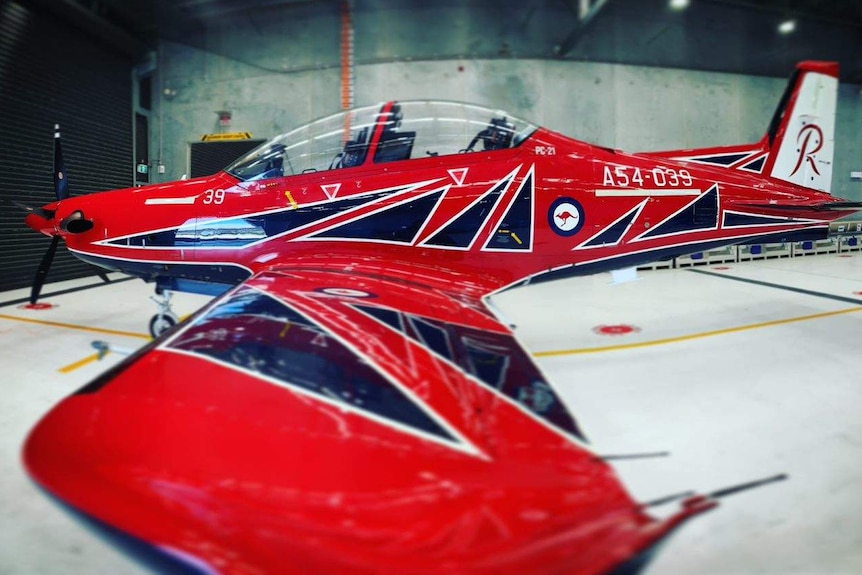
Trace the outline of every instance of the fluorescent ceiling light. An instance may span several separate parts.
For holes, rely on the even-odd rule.
[[[778,31],[782,34],[790,34],[795,30],[796,26],[796,20],[790,19],[780,23],[778,27]]]
[[[678,11],[686,9],[689,5],[689,0],[670,0],[669,6],[673,10]]]

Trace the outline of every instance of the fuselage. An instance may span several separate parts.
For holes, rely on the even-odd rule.
[[[829,194],[778,181],[758,174],[647,154],[629,154],[580,142],[539,128],[517,145],[504,149],[420,157],[400,161],[374,162],[370,152],[362,165],[245,181],[225,172],[206,178],[108,192],[65,200],[44,207],[57,212],[51,222],[32,214],[28,222],[44,233],[60,233],[74,254],[89,262],[169,285],[176,279],[228,287],[274,265],[346,266],[374,271],[392,260],[413,264],[419,276],[427,268],[438,278],[456,277],[460,270],[482,270],[488,292],[519,282],[611,270],[728,244],[748,242],[767,237],[791,239],[802,234],[824,234],[830,221],[855,210],[825,210],[821,207],[835,200]],[[77,212],[94,224],[91,229],[74,234],[59,223]]]

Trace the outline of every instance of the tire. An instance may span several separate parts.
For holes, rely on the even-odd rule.
[[[156,314],[151,319],[149,323],[149,331],[152,337],[156,338],[174,326],[178,323],[177,317],[172,314]]]

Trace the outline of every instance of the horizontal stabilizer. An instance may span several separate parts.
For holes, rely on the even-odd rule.
[[[794,204],[768,203],[752,203],[738,204],[742,207],[758,209],[794,210],[803,211],[845,211],[857,209],[862,210],[862,202],[852,201],[832,201],[814,205]]]
[[[862,202],[854,201],[838,201],[834,202],[831,202],[825,206],[825,209],[832,210],[839,210],[841,211],[851,209],[858,209],[862,210]]]

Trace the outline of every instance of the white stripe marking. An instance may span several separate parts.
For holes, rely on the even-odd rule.
[[[172,198],[149,198],[145,200],[145,205],[189,205],[195,203],[197,196],[188,196],[190,197]]]
[[[701,190],[695,189],[617,189],[601,188],[594,190],[597,197],[639,197],[662,196],[696,196],[701,194]]]

